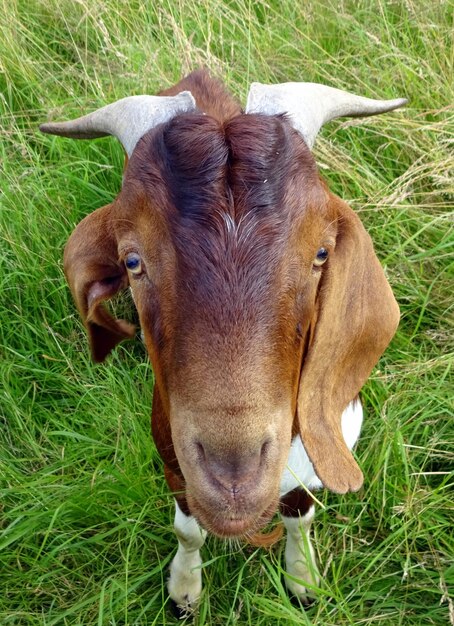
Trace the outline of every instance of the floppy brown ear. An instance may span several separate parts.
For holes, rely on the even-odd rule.
[[[363,475],[345,443],[341,428],[341,417],[345,408],[356,396],[396,331],[399,320],[399,309],[381,266],[374,252],[372,241],[352,209],[338,198],[330,194],[331,200],[337,212],[339,221],[336,245],[329,258],[324,272],[319,298],[319,312],[314,334],[302,371],[298,399],[298,419],[302,441],[318,475],[324,486],[337,493],[359,490],[363,482]]]
[[[101,362],[119,342],[134,335],[134,326],[124,320],[114,319],[101,303],[128,286],[127,275],[123,265],[119,263],[117,247],[111,220],[112,205],[108,205],[95,211],[83,219],[76,228],[67,242],[64,253],[64,269],[73,296],[88,333],[93,359],[97,362]]]

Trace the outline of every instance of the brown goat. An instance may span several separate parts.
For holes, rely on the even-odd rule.
[[[320,85],[296,83],[275,86],[253,85],[245,114],[221,84],[202,71],[193,73],[159,97],[141,96],[124,99],[76,121],[43,125],[42,131],[84,139],[113,133],[121,140],[129,156],[121,192],[113,202],[86,217],[72,233],[65,250],[65,271],[78,308],[86,325],[95,361],[102,361],[120,340],[134,336],[134,328],[126,321],[113,319],[102,303],[130,285],[156,379],[152,413],[153,438],[164,462],[166,479],[177,500],[175,527],[180,546],[170,568],[169,595],[182,608],[194,607],[201,590],[200,553],[206,529],[222,537],[253,536],[273,515],[279,506],[287,529],[286,562],[289,590],[303,600],[318,580],[311,545],[303,551],[314,509],[307,489],[325,487],[339,493],[358,490],[364,478],[350,451],[359,436],[363,412],[357,394],[396,330],[400,313],[370,240],[356,214],[330,191],[320,178],[310,148],[321,125],[336,116],[376,114],[402,105],[405,101],[376,102]]]

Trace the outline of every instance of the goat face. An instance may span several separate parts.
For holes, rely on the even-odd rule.
[[[280,483],[292,437],[298,432],[322,482],[335,492],[359,489],[363,477],[344,441],[340,423],[342,411],[356,395],[394,333],[398,320],[398,309],[369,238],[352,209],[330,193],[320,179],[307,144],[314,140],[312,131],[302,140],[300,123],[280,115],[280,94],[261,115],[260,94],[255,93],[248,106],[259,112],[225,117],[183,111],[153,125],[144,134],[143,117],[134,116],[138,137],[131,139],[121,106],[120,134],[130,156],[121,193],[114,202],[85,218],[75,230],[65,249],[65,270],[77,304],[87,327],[95,360],[103,360],[115,344],[134,333],[128,322],[113,319],[101,302],[130,284],[156,378],[153,412],[153,435],[167,467],[183,476],[188,505],[205,527],[224,537],[253,532],[276,511]],[[64,123],[43,130],[79,137],[91,137],[111,131],[111,104],[96,122],[67,131]],[[187,106],[188,96],[180,93],[176,106]],[[336,106],[340,115],[349,112]],[[394,101],[390,109],[404,102]]]
[[[123,189],[115,205],[114,229],[120,260],[134,264],[129,273],[130,283],[171,430],[175,454],[184,477],[189,506],[206,527],[221,535],[248,531],[276,510],[280,479],[289,452],[302,356],[314,314],[321,271],[314,264],[318,250],[333,247],[336,233],[336,217],[325,190],[320,183],[311,153],[297,134],[283,119],[241,115],[223,126],[210,117],[192,114],[173,119],[167,126],[150,132],[140,143],[128,165]]]

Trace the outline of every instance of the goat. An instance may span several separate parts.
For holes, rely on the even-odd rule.
[[[200,550],[208,531],[222,537],[254,537],[279,507],[287,533],[285,553],[288,591],[304,602],[319,579],[309,538],[315,503],[308,491],[324,487],[340,494],[360,489],[364,477],[350,451],[359,437],[363,413],[358,393],[397,329],[400,312],[365,229],[350,207],[331,192],[320,177],[311,150],[320,126],[336,117],[378,114],[402,106],[407,100],[376,101],[314,83],[252,84],[245,111],[217,80],[201,69],[158,96],[130,96],[73,121],[42,124],[41,131],[78,139],[115,135],[128,153],[122,188],[116,200],[84,218],[70,237],[64,252],[65,273],[78,309],[86,327],[94,360],[101,362],[120,341],[134,336],[132,324],[112,317],[102,303],[130,285],[155,377],[152,411],[152,432],[176,506],[175,527],[179,547],[170,567],[169,596],[184,611],[195,607],[201,592]]]

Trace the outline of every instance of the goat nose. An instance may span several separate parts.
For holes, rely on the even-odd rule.
[[[204,471],[216,486],[220,486],[227,491],[234,497],[248,486],[256,482],[260,470],[266,460],[270,444],[268,440],[253,449],[241,450],[236,447],[225,450],[221,452],[215,451],[197,440],[196,445],[199,461]]]

